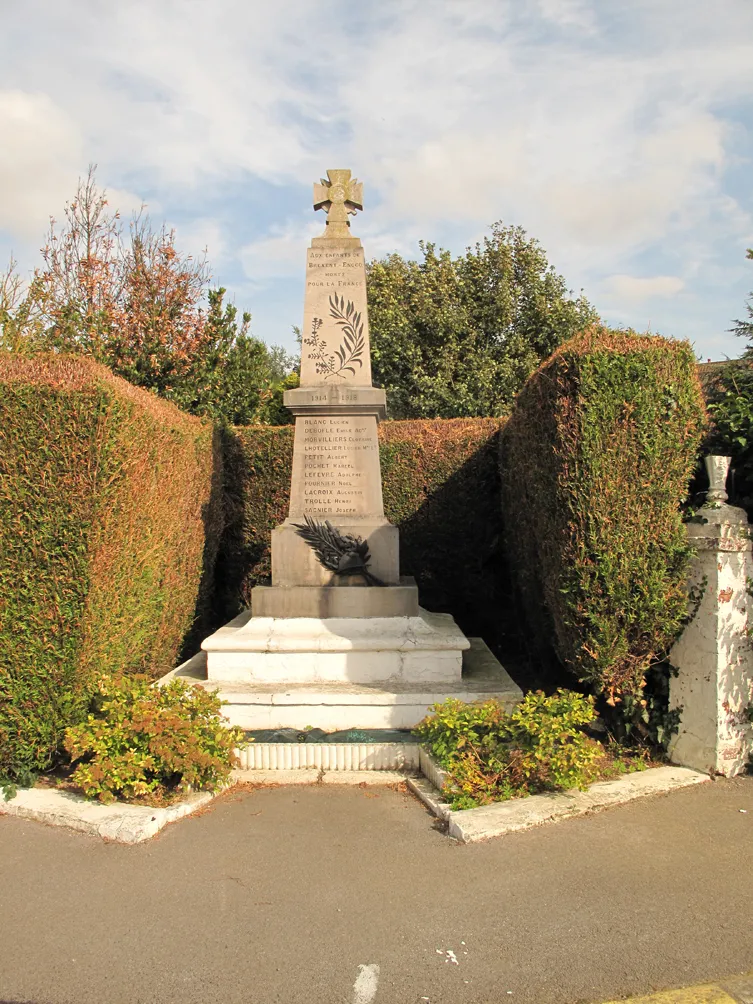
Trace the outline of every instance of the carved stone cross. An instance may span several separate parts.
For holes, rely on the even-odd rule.
[[[356,213],[357,209],[362,211],[363,185],[355,179],[351,179],[351,171],[346,169],[327,170],[328,180],[322,179],[320,183],[314,183],[314,210],[324,209],[327,213],[327,224],[323,237],[339,239],[351,237],[348,216]]]

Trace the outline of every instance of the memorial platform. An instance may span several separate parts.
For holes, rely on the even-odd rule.
[[[460,670],[453,680],[432,673],[433,660],[427,653],[425,678],[397,678],[357,682],[346,679],[312,680],[293,683],[281,681],[244,679],[238,674],[230,680],[208,675],[207,652],[201,652],[162,678],[161,683],[177,678],[215,692],[226,703],[222,711],[230,723],[248,730],[311,727],[332,731],[344,729],[414,728],[428,712],[430,706],[452,696],[466,702],[496,698],[510,709],[522,699],[522,692],[486,645],[481,639],[462,636],[468,645],[461,653]],[[238,630],[249,618],[247,611],[221,631]],[[432,619],[444,615],[428,614]],[[230,636],[228,632],[224,637],[229,643]]]

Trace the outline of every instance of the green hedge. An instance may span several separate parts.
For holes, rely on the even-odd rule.
[[[156,676],[172,667],[211,589],[211,571],[222,522],[220,449],[210,426],[133,387],[90,360],[60,356],[19,357],[0,353],[0,771],[9,776],[51,765],[66,726],[81,719],[95,671],[146,671]]]
[[[702,434],[704,411],[693,352],[687,343],[594,327],[561,347],[530,379],[520,394],[502,437],[503,512],[508,550],[533,640],[552,640],[558,658],[611,703],[623,702],[628,719],[641,714],[640,702],[647,668],[664,657],[683,624],[687,609],[686,575],[690,556],[678,506],[685,498]]]
[[[459,419],[453,420],[384,422],[379,430],[385,513],[400,529],[401,573],[417,577],[422,603],[431,610],[452,612],[464,629],[495,641],[500,633],[501,578],[498,573],[501,556],[498,450],[499,419]],[[287,517],[293,444],[293,427],[245,427],[226,432],[224,441],[227,523],[217,567],[217,623],[229,618],[250,601],[250,589],[270,575],[270,531]]]

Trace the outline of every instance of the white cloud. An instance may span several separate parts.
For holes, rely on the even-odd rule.
[[[686,0],[679,19],[676,0],[633,0],[632,4],[606,5],[594,0],[387,0],[377,5],[353,5],[341,0],[291,0],[275,5],[262,0],[126,1],[113,5],[69,5],[27,0],[4,13],[0,82],[17,104],[0,105],[0,225],[11,237],[37,231],[49,212],[56,212],[89,161],[99,162],[102,183],[149,194],[150,202],[180,207],[181,236],[205,242],[224,267],[234,262],[255,284],[293,274],[302,264],[306,241],[322,227],[303,223],[306,206],[291,204],[288,187],[314,181],[328,166],[349,166],[366,182],[366,215],[360,229],[368,255],[415,247],[416,238],[468,242],[496,219],[521,224],[539,239],[573,285],[595,288],[604,277],[651,273],[643,256],[661,254],[683,261],[660,264],[656,271],[717,275],[717,295],[725,283],[720,247],[740,242],[753,231],[751,192],[729,181],[751,158],[750,137],[740,120],[750,116],[753,87],[753,6],[749,0]],[[228,234],[223,192],[263,190],[242,240]],[[635,297],[612,288],[626,310]]]
[[[685,281],[677,276],[662,275],[650,277],[640,277],[623,274],[617,274],[608,277],[603,284],[604,291],[626,301],[641,301],[658,297],[665,298],[674,297],[685,288]]]
[[[271,280],[283,278],[294,278],[302,281],[305,273],[306,250],[312,238],[322,236],[326,222],[325,214],[319,212],[314,219],[291,218],[282,226],[273,227],[261,237],[242,246],[238,253],[246,276],[255,288],[262,288]],[[361,238],[367,258],[378,258],[396,251],[408,256],[416,250],[410,242],[395,236],[394,232],[380,230],[368,222],[368,217],[358,214],[351,218],[352,235]]]
[[[540,11],[545,18],[564,28],[580,29],[589,33],[597,33],[597,24],[594,12],[590,5],[584,0],[539,0]]]
[[[183,252],[191,255],[195,258],[199,258],[206,252],[207,258],[215,269],[225,261],[229,250],[228,245],[222,225],[219,220],[209,217],[199,217],[187,223],[180,224],[175,227],[178,245]]]
[[[82,139],[73,121],[46,93],[28,93],[18,90],[2,90],[0,96],[0,228],[8,229],[22,239],[41,236],[50,214],[60,209],[75,185],[78,165],[82,154]]]
[[[263,285],[266,280],[296,275],[303,276],[305,271],[306,249],[312,237],[320,235],[323,229],[322,220],[306,224],[298,219],[287,221],[284,226],[273,228],[268,234],[243,246],[239,253],[245,275],[254,284]]]

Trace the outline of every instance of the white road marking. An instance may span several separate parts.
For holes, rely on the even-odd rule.
[[[359,965],[359,974],[354,985],[354,993],[353,1004],[371,1004],[374,1000],[377,992],[379,972],[379,965],[375,964],[368,965]]]

